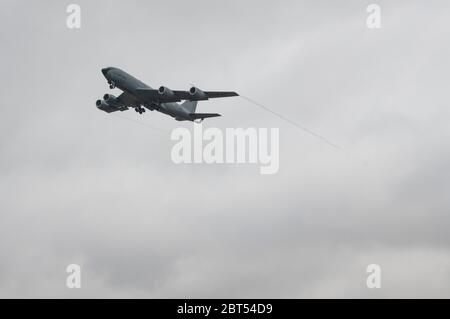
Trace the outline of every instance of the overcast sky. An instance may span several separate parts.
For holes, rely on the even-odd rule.
[[[0,19],[1,69],[0,84],[0,297],[179,297],[265,297],[269,298],[332,297],[450,297],[450,171],[449,81],[450,77],[450,17],[448,1],[376,1],[382,6],[381,29],[366,28],[368,1],[117,1],[76,1],[81,7],[81,30],[69,30],[66,25],[68,1],[1,1]],[[178,122],[158,112],[108,114],[95,108],[95,101],[110,91],[99,69],[106,66],[120,67],[155,88],[162,85],[175,89],[188,89],[190,82],[205,90],[234,90],[261,103],[324,136],[343,148],[341,152],[243,99],[233,98],[199,103],[198,112],[222,113],[222,117],[205,121],[204,127],[278,127],[280,131],[280,169],[276,175],[260,175],[258,164],[175,165],[170,159],[170,130],[180,126],[192,129],[192,124]],[[382,270],[382,289],[369,290],[366,286],[366,265],[379,264]],[[82,266],[82,289],[66,288],[66,266],[74,263]]]

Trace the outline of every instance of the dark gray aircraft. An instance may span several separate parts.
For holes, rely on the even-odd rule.
[[[110,89],[118,88],[124,92],[117,97],[111,94],[105,94],[102,100],[97,100],[96,103],[97,108],[109,113],[117,111],[124,111],[131,107],[137,112],[141,114],[145,112],[145,108],[152,111],[155,110],[171,116],[179,121],[190,121],[201,122],[206,118],[217,117],[221,114],[213,113],[195,113],[197,102],[214,98],[238,96],[238,94],[234,92],[203,91],[193,86],[189,91],[173,91],[163,86],[157,90],[153,89],[144,83],[122,70],[112,67],[108,67],[101,70],[108,82]],[[176,103],[183,101],[183,103]]]

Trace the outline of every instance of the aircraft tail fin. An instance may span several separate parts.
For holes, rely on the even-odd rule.
[[[185,101],[185,102],[181,104],[184,109],[188,112],[191,113],[195,113],[195,111],[197,106],[197,102],[199,101]]]

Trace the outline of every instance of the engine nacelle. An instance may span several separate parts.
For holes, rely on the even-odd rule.
[[[105,94],[103,97],[104,101],[107,104],[113,107],[118,108],[124,107],[124,105],[118,98],[111,94]]]
[[[171,90],[166,87],[162,86],[158,89],[158,94],[164,98],[173,98],[175,97],[175,93]]]
[[[103,100],[97,100],[96,103],[96,107],[99,109],[109,113],[113,112],[118,110],[118,109],[108,104]]]
[[[208,100],[208,98],[206,94],[201,90],[195,87],[191,87],[189,91],[189,93],[193,99],[194,100]]]
[[[115,103],[115,105],[110,104],[108,103],[104,100],[97,100],[96,102],[96,106],[97,108],[106,112],[109,113],[117,111],[122,111],[128,109],[127,107],[120,103],[121,104],[117,104],[118,99],[114,97],[115,98],[108,97],[108,99],[111,103]]]

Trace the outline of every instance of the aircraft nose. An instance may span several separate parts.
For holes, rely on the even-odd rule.
[[[107,74],[110,68],[104,68],[101,70],[104,76],[107,76]]]

